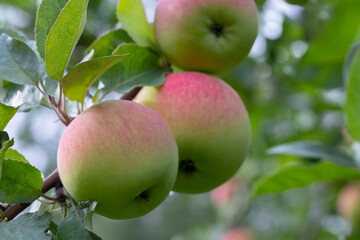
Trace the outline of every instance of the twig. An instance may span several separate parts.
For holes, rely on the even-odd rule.
[[[48,103],[50,108],[56,113],[59,119],[63,124],[67,126],[72,121],[68,121],[68,119],[64,118],[64,115],[60,112],[58,110],[58,105],[54,97],[51,96],[46,93],[46,90],[44,85],[43,84],[42,80],[40,80],[36,86],[38,90],[42,93],[45,99]]]
[[[1,204],[0,205],[0,210],[4,210],[3,211],[8,207]]]
[[[129,92],[123,95],[120,99],[123,100],[133,100],[139,92],[140,91],[142,87],[136,87],[134,88]]]

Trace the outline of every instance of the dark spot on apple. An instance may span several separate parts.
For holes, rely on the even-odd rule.
[[[146,190],[141,193],[136,197],[134,198],[137,199],[144,200],[149,202],[150,200],[150,192],[149,190],[151,189],[148,189]]]
[[[224,28],[221,24],[214,22],[210,27],[211,32],[217,37],[221,37],[223,34]]]
[[[194,161],[190,159],[186,159],[181,161],[180,160],[179,167],[179,171],[189,174],[193,173],[199,170],[195,167]]]

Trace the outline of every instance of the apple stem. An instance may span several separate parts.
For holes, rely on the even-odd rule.
[[[193,161],[194,160],[188,159],[180,161],[179,166],[179,170],[180,170],[186,174],[191,174],[198,170],[197,169]]]
[[[162,63],[164,68],[170,70],[168,71],[173,72],[173,70],[170,63],[166,58],[167,57],[163,56],[161,58]]]
[[[214,22],[211,26],[210,28],[212,33],[217,37],[221,37],[223,34],[223,32],[224,30],[222,25],[218,23]]]

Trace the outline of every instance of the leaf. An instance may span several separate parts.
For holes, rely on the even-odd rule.
[[[96,79],[115,64],[122,60],[125,56],[113,55],[115,56],[110,56],[97,58],[81,63],[76,66],[64,77],[63,82],[63,89],[64,93],[70,100],[77,101],[83,103],[86,93],[89,87],[93,84]]]
[[[41,172],[36,168],[28,163],[17,161],[5,159],[3,162],[2,176],[0,182],[0,202],[11,203],[28,203],[32,202],[38,198],[41,194],[43,180],[41,176]]]
[[[118,29],[116,30],[112,30],[101,36],[94,41],[89,47],[86,52],[90,52],[91,49],[95,50],[94,51],[94,57],[101,57],[111,55],[114,50],[120,43],[125,43],[123,42],[129,43],[133,42],[133,41],[126,31],[122,29]]]
[[[122,24],[124,28],[135,41],[137,43],[142,46],[153,47],[155,44],[154,35],[148,23],[143,6],[142,5],[141,0],[120,0],[117,9],[117,16],[119,20]]]
[[[106,92],[115,91],[119,93],[124,93],[130,91],[133,87],[142,85],[155,86],[160,86],[164,81],[164,76],[167,71],[161,68],[159,65],[160,60],[158,55],[157,55],[148,48],[139,46],[133,43],[124,43],[119,45],[117,49],[114,50],[113,54],[120,55],[128,53],[130,54],[121,62],[117,64],[106,72],[100,79],[104,83]]]
[[[22,41],[26,41],[26,37],[21,34],[19,34],[19,33],[7,28],[0,28],[0,34],[1,36],[3,32],[4,33],[10,37],[14,39],[17,39]]]
[[[3,33],[0,37],[0,77],[6,80],[18,84],[27,85],[36,85],[39,79],[39,64],[36,55],[29,46],[20,40],[14,39]]]
[[[18,101],[17,105],[21,105],[19,108],[18,112],[28,112],[34,108],[40,105],[43,96],[39,90],[34,86],[26,86],[19,92],[18,92],[16,97],[13,101],[14,101],[13,105],[16,105],[16,99],[17,97]]]
[[[2,131],[0,131],[0,151],[3,147],[5,142],[8,141],[9,141],[9,137],[7,133],[8,132]],[[1,174],[1,170],[0,172]]]
[[[49,225],[51,221],[52,215],[48,212],[41,214],[37,213],[28,213],[24,214],[13,220],[9,222],[4,222],[0,224],[0,235],[2,240],[44,240],[50,240],[51,238],[50,236],[46,235],[45,231],[49,228]]]
[[[344,109],[347,126],[352,137],[358,141],[360,141],[360,121],[359,117],[360,105],[360,97],[359,93],[360,85],[360,48],[358,48],[352,60],[349,68],[349,72],[347,82],[348,80],[347,88],[346,101]]]
[[[57,234],[57,228],[58,226],[52,221],[53,222],[50,222],[49,226],[49,230],[55,237]]]
[[[15,107],[8,106],[0,102],[0,117],[1,115],[0,122],[0,131],[4,129],[8,123],[12,118],[15,114],[17,112],[18,108],[13,108]]]
[[[254,196],[267,193],[277,193],[282,192],[289,189],[302,187],[315,182],[324,181],[330,181],[344,179],[360,179],[360,175],[359,171],[353,168],[349,168],[340,166],[330,162],[318,162],[320,163],[309,165],[303,165],[297,164],[283,167],[279,171],[272,175],[264,177],[257,182],[254,188],[253,193]]]
[[[8,148],[5,154],[4,159],[14,160],[23,162],[28,163],[28,162],[24,156],[17,151],[15,150],[10,148],[9,150]]]
[[[84,222],[86,217],[89,212],[93,210],[94,205],[90,201],[85,203],[80,203],[77,207],[75,211],[68,214],[64,220],[60,223],[58,227],[57,238],[59,240],[101,240],[101,238],[94,233],[86,229]]]
[[[299,157],[308,158],[324,159],[345,167],[351,167],[356,168],[356,165],[351,157],[339,150],[331,146],[328,146],[318,142],[304,141],[300,142],[295,142],[284,144],[278,145],[269,149],[267,152],[269,154],[285,154]]]
[[[357,34],[360,29],[360,8],[360,2],[358,1],[341,0],[334,4],[333,9],[332,17],[327,26],[324,30],[310,45],[302,60],[302,63],[307,65],[318,64],[341,63],[344,59],[349,48],[355,39]]]
[[[39,64],[39,71],[40,79],[49,80],[49,78],[46,73],[45,62],[43,58],[41,57],[39,52],[38,51],[37,46],[37,42],[33,40],[27,40],[26,43],[34,52],[36,54]]]
[[[87,5],[89,0],[69,0],[61,12],[54,25],[50,30],[46,40],[45,47],[45,61],[47,74],[52,78],[60,82],[62,80],[64,72],[73,51],[81,35],[85,25]]]
[[[8,139],[7,133],[5,132],[6,134],[4,139],[2,139],[2,142],[0,152],[0,184],[1,184],[3,163],[4,163],[5,155],[8,149],[14,145],[14,141],[13,139],[9,140],[6,140],[6,136]],[[1,203],[1,199],[0,201]],[[4,140],[6,141],[3,141]]]
[[[0,91],[4,93],[0,94],[0,101],[8,103],[12,105],[14,105],[12,100],[17,94],[17,92],[22,90],[25,86],[30,86],[28,85],[20,85],[4,80],[0,81]]]
[[[66,4],[68,0],[42,0],[39,6],[36,16],[35,29],[35,33],[36,45],[41,57],[45,59],[45,46],[46,38],[48,35],[52,26],[53,26],[62,9],[63,9]]]
[[[11,0],[11,2],[8,0],[0,0],[0,3],[4,3],[7,4],[11,3],[11,5],[16,6],[24,10],[28,11],[32,11],[36,10],[36,0],[26,0],[28,1],[20,0]]]
[[[41,203],[38,210],[39,213],[50,212],[52,215],[52,222],[56,225],[56,229],[57,231],[57,226],[62,220],[64,218],[63,213],[62,211],[58,211],[62,208],[61,207],[59,204],[59,203],[48,205],[50,204],[45,203]]]

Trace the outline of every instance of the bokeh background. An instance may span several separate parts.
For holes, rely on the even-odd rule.
[[[315,183],[306,187],[287,191],[279,194],[265,195],[253,198],[252,190],[257,180],[291,161],[300,161],[297,157],[267,154],[267,149],[281,143],[304,140],[313,140],[342,149],[352,154],[355,159],[360,159],[360,144],[354,143],[346,131],[342,107],[345,95],[344,84],[344,61],[351,46],[360,36],[360,0],[309,0],[300,5],[290,4],[282,0],[258,0],[259,20],[259,34],[248,58],[228,74],[221,76],[240,94],[248,109],[252,127],[252,148],[244,164],[234,178],[211,193],[195,195],[171,194],[163,204],[145,217],[133,220],[121,221],[110,220],[99,216],[94,216],[94,231],[105,239],[192,240],[329,240],[360,239],[360,235],[354,234],[356,226],[338,213],[337,202],[339,192],[348,183],[343,181]],[[18,90],[32,92],[33,88],[23,89],[23,87],[0,80],[0,87],[6,85],[13,91],[2,92],[0,88],[0,100],[10,100],[15,104],[20,101],[31,107],[21,109],[27,113],[18,112],[5,129],[15,140],[15,148],[21,153],[46,176],[56,168],[56,154],[58,142],[65,127],[57,119],[56,115],[49,109],[31,104],[38,100],[36,96],[18,95]],[[119,26],[115,14],[117,0],[90,0],[86,26],[70,64],[75,64],[84,57],[86,48],[100,35],[111,29]],[[34,27],[38,0],[0,0],[0,28],[10,28],[21,32],[30,39],[34,39]],[[147,16],[153,22],[156,0],[143,0]],[[107,98],[119,98],[115,93]]]

